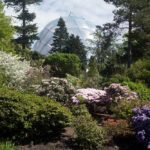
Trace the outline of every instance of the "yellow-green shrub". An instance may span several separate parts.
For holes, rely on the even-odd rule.
[[[75,146],[76,146],[80,149],[86,149],[91,150],[95,149],[99,147],[102,147],[102,143],[103,145],[106,140],[106,134],[105,130],[97,125],[97,121],[93,120],[92,116],[89,113],[85,105],[82,105],[74,107],[73,113],[75,116],[73,123],[73,127],[75,128],[75,134],[73,139]]]
[[[51,99],[44,97],[37,96],[33,94],[22,94],[16,91],[5,89],[0,89],[0,129],[1,137],[6,138],[12,138],[15,140],[21,140],[25,141],[25,139],[36,140],[34,141],[40,140],[44,137],[45,138],[50,138],[51,134],[57,132],[57,133],[71,122],[72,115],[69,109],[60,105],[59,103]]]

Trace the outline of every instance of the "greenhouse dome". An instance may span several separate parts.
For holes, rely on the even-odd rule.
[[[66,24],[67,29],[70,35],[71,34],[78,35],[81,39],[84,44],[87,45],[87,39],[91,39],[92,37],[92,33],[93,33],[95,29],[95,25],[81,17],[74,16],[70,14],[68,17],[63,17],[64,20]],[[53,41],[53,34],[57,25],[59,18],[55,20],[54,20],[47,24],[45,28],[43,29],[39,35],[40,40],[36,41],[36,43],[34,45],[33,50],[39,52],[44,55],[48,55],[51,48],[51,45]]]

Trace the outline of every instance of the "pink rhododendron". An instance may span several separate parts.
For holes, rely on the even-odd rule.
[[[87,103],[93,103],[106,104],[119,101],[120,100],[127,98],[125,99],[129,100],[136,99],[138,98],[137,93],[133,92],[131,92],[129,88],[126,86],[122,86],[119,84],[111,84],[111,85],[103,90],[94,89],[90,88],[84,89],[79,89],[78,88],[77,93],[76,95],[72,97],[72,101],[75,103],[79,103],[80,101],[78,97],[80,96],[81,97],[85,99]]]

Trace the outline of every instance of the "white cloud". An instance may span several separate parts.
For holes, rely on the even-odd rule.
[[[93,24],[97,25],[101,25],[107,22],[108,22],[112,21],[113,17],[112,10],[115,8],[111,5],[107,4],[102,0],[56,0],[43,0],[43,2],[39,5],[30,6],[30,11],[36,13],[36,19],[33,21],[38,24],[39,30],[40,31],[41,31],[47,23],[61,16],[63,17],[69,15],[70,11],[71,12],[76,16],[80,16],[83,17],[87,20],[92,22]],[[6,8],[6,11],[7,15],[11,15],[11,16],[15,15],[15,14],[11,8]],[[16,24],[18,23],[15,19],[14,23]]]

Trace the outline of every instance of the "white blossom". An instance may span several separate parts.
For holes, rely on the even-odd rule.
[[[10,84],[15,85],[16,85],[23,82],[26,77],[27,72],[30,70],[31,66],[30,67],[30,62],[25,60],[23,60],[23,58],[16,55],[12,55],[12,53],[7,53],[3,51],[0,51],[0,67],[5,74],[9,76],[10,80]]]

